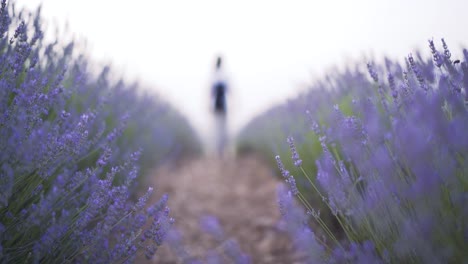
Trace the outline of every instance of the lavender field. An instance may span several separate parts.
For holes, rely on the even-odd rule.
[[[111,66],[101,68],[74,42],[46,40],[40,11],[15,10],[12,4],[1,0],[0,13],[0,263],[468,263],[468,69],[468,50],[463,50],[460,57],[453,57],[448,39],[429,39],[430,58],[413,51],[400,62],[384,58],[383,63],[363,62],[329,73],[300,94],[254,118],[242,129],[235,139],[236,155],[206,155],[198,135],[184,116],[164,99],[118,77]]]
[[[174,161],[184,155],[198,155],[201,150],[197,137],[182,116],[168,104],[154,95],[141,93],[136,86],[121,81],[112,81],[112,70],[106,66],[100,73],[90,72],[90,60],[74,49],[74,43],[61,43],[59,39],[51,44],[44,41],[39,10],[30,15],[25,11],[16,11],[3,0],[0,11],[0,111],[0,263],[102,263],[133,262],[138,251],[151,257],[162,241],[173,220],[170,216],[162,193],[153,194],[153,187],[139,186],[140,177],[161,164]],[[162,199],[149,207],[146,203],[150,195],[155,195]],[[136,189],[146,188],[146,194],[138,198]]]
[[[467,261],[468,232],[467,227],[468,212],[466,208],[468,184],[467,137],[465,132],[468,128],[467,96],[468,78],[468,50],[463,50],[464,58],[453,58],[445,40],[435,41],[431,39],[427,44],[433,56],[425,59],[418,54],[409,54],[402,65],[387,59],[384,65],[362,64],[342,72],[337,72],[316,83],[308,92],[272,109],[253,120],[239,135],[238,150],[242,152],[260,151],[269,159],[271,164],[277,164],[279,177],[283,178],[288,187],[279,191],[280,208],[298,247],[309,255],[309,263],[463,263]],[[292,200],[300,200],[301,207],[295,207]]]

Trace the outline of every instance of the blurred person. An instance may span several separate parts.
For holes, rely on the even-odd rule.
[[[216,64],[215,68],[214,77],[211,89],[212,104],[215,117],[216,127],[215,143],[218,154],[223,155],[227,142],[227,132],[226,123],[227,105],[226,96],[228,89],[227,81],[224,73],[222,69],[222,59],[219,55],[216,60]]]

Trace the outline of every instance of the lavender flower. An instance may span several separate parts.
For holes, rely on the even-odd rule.
[[[209,215],[205,215],[200,218],[200,225],[201,229],[214,238],[219,244],[216,248],[207,250],[206,257],[206,263],[222,263],[228,261],[234,263],[251,263],[250,257],[242,251],[236,240],[227,237],[219,221],[216,217]],[[182,239],[182,234],[177,230],[173,229],[168,235],[168,241],[171,246],[179,258],[185,263],[201,263],[199,260],[189,254],[185,248]]]
[[[323,263],[325,256],[325,252],[323,247],[318,243],[314,234],[307,225],[307,216],[303,210],[295,203],[292,195],[284,187],[280,186],[277,191],[277,196],[279,208],[282,215],[282,219],[286,224],[286,231],[292,236],[294,245],[301,253],[306,255],[307,259],[307,263]]]
[[[451,59],[451,54],[450,50],[449,50],[444,38],[442,38],[441,41],[443,45],[444,53],[446,59],[451,62],[450,57]]]
[[[286,170],[283,164],[279,155],[276,155],[275,157],[279,170],[281,173],[283,177],[283,178],[288,179],[290,176],[290,174],[288,170]]]
[[[370,75],[374,81],[374,82],[378,83],[378,77],[377,73],[374,69],[371,63],[367,63],[367,68]]]
[[[413,54],[409,54],[408,56],[408,60],[412,70],[416,77],[419,83],[421,88],[425,91],[428,91],[428,87],[426,85],[424,81],[424,78],[419,68],[416,64],[412,55]]]
[[[434,45],[434,43],[432,39],[430,39],[429,41],[428,39],[430,49],[433,56],[433,60],[436,66],[436,67],[440,68],[443,63],[443,60],[440,54],[436,49]]]
[[[300,167],[302,163],[302,161],[299,157],[299,155],[294,144],[294,140],[291,136],[287,138],[287,141],[289,145],[291,151],[292,157],[293,162],[296,167]]]
[[[151,187],[149,187],[147,192],[146,192],[144,196],[140,197],[137,203],[135,204],[134,211],[140,211],[144,209],[144,207],[152,193],[153,193],[153,188]]]
[[[299,190],[297,188],[296,182],[293,175],[292,175],[285,169],[283,164],[279,156],[277,155],[275,158],[277,162],[278,167],[285,181],[286,182],[288,183],[291,191],[294,195],[298,195],[299,194]]]
[[[6,0],[2,0],[1,4],[0,13],[0,38],[4,38],[4,34],[6,33],[11,22],[11,19],[8,13]]]
[[[227,239],[221,246],[223,250],[223,253],[231,260],[235,263],[244,264],[248,264],[252,263],[249,256],[243,253],[240,247],[236,241],[232,239]]]
[[[200,221],[202,222],[200,223],[202,230],[203,230],[211,235],[218,241],[222,241],[224,237],[225,237],[224,232],[217,218],[213,216],[203,216]]]

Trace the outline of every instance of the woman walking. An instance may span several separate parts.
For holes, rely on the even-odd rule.
[[[217,56],[216,64],[214,80],[212,86],[212,103],[216,121],[216,149],[218,154],[222,155],[227,142],[226,116],[227,112],[227,107],[226,96],[228,88],[226,80],[224,74],[222,70],[222,58]]]

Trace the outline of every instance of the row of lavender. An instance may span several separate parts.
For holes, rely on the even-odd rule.
[[[443,38],[440,51],[430,39],[431,58],[408,55],[404,66],[386,59],[383,66],[369,64],[363,69],[359,67],[331,77],[317,84],[310,92],[274,109],[253,121],[241,134],[239,147],[244,150],[247,146],[266,152],[272,159],[276,152],[276,163],[289,188],[279,190],[280,208],[298,247],[302,249],[312,263],[463,263],[468,261],[468,206],[468,113],[467,104],[468,80],[468,50],[463,51],[463,58],[453,58]],[[258,131],[272,131],[270,126],[276,123],[280,135],[254,134]],[[274,143],[280,136],[291,153],[285,151],[285,147]],[[299,201],[302,207],[294,207],[294,200]]]
[[[39,10],[31,14],[24,11],[17,12],[3,0],[0,11],[0,263],[97,263],[132,262],[139,252],[151,257],[161,243],[172,221],[166,206],[167,197],[163,196],[159,202],[146,208],[146,202],[152,191],[151,187],[139,200],[135,198],[137,177],[158,165],[188,152],[195,154],[200,151],[200,146],[192,130],[182,116],[161,100],[138,91],[136,85],[128,85],[121,81],[112,83],[109,68],[105,68],[99,76],[92,76],[87,58],[73,50],[73,43],[63,46],[56,43],[46,43],[43,37]]]

